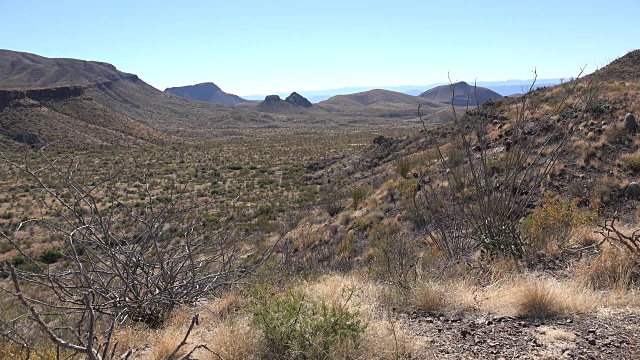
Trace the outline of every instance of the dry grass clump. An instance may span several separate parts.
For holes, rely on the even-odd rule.
[[[606,128],[604,132],[604,136],[608,144],[621,144],[623,145],[630,141],[632,137],[627,129],[626,130],[623,123],[617,123],[610,126]]]
[[[521,315],[525,315],[534,318],[548,318],[557,316],[565,311],[564,305],[549,286],[545,283],[541,281],[536,281],[523,288],[518,301],[519,311]]]
[[[214,350],[224,359],[244,359],[248,360],[255,359],[262,359],[267,352],[266,345],[263,335],[253,327],[248,317],[244,317],[239,319],[216,324],[203,338],[210,348]]]
[[[324,301],[331,304],[336,304],[344,302],[345,293],[352,293],[351,300],[346,304],[350,311],[358,311],[361,316],[367,317],[374,312],[374,309],[387,300],[388,288],[382,285],[375,283],[356,274],[333,274],[322,277],[315,282],[306,284],[304,291],[307,296],[312,299]]]
[[[410,335],[403,331],[399,324],[390,319],[374,321],[370,322],[368,327],[363,337],[356,359],[370,359],[393,360],[410,358],[411,354],[416,352],[419,346],[416,340]]]
[[[174,351],[184,337],[185,332],[183,331],[182,327],[168,327],[157,334],[153,339],[153,348],[149,357],[150,360],[164,360]],[[176,355],[179,357],[184,354],[190,349],[182,348]]]
[[[471,274],[465,278],[461,277],[445,279],[439,282],[432,282],[418,285],[412,292],[408,303],[410,307],[419,310],[445,314],[453,314],[459,316],[466,316],[487,313],[512,316],[525,316],[535,318],[545,318],[557,316],[565,316],[592,311],[597,307],[604,304],[605,295],[601,295],[586,287],[583,283],[571,280],[562,281],[551,278],[542,277],[538,274],[520,274],[516,272],[506,273],[488,274],[491,279],[480,279],[477,274]]]
[[[640,150],[639,150],[632,153],[628,153],[624,154],[621,155],[618,160],[626,169],[631,170],[640,170]]]
[[[430,312],[439,312],[443,311],[447,304],[446,295],[444,288],[441,284],[433,283],[424,283],[417,286],[413,291],[410,302],[412,306],[418,310]]]
[[[576,277],[584,282],[585,285],[593,289],[600,290],[605,290],[609,289],[618,290],[626,290],[631,286],[634,280],[634,276],[640,275],[640,271],[636,257],[626,251],[609,246],[605,246],[600,254],[590,259],[585,259],[577,266]]]
[[[530,277],[520,286],[514,286],[512,296],[515,301],[517,315],[535,318],[550,318],[558,316],[564,316],[587,312],[595,309],[602,299],[593,292],[574,282],[562,282],[554,279],[540,278],[534,278]]]

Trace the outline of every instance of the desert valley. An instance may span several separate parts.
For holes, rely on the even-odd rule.
[[[212,82],[160,90],[109,63],[52,57],[0,49],[0,359],[354,359],[635,359],[640,358],[640,63],[640,50],[632,51],[593,72],[541,87],[534,83],[520,93],[503,94],[463,81],[437,86],[416,95],[381,89],[338,95],[313,103],[298,92],[251,101],[225,91]]]

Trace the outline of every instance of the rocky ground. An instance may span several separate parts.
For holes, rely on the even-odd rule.
[[[540,320],[525,319],[506,316],[498,317],[487,316],[471,318],[449,317],[420,312],[405,315],[403,319],[405,329],[429,345],[422,354],[415,354],[414,358],[455,359],[635,359],[640,359],[640,309],[626,309],[613,311],[602,311],[596,314],[583,315],[569,318],[560,318]]]

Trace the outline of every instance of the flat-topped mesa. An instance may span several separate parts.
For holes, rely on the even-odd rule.
[[[281,102],[282,101],[280,97],[277,95],[269,95],[265,97],[264,104],[268,105],[277,104]]]
[[[6,101],[10,101],[18,99],[29,98],[35,100],[42,100],[66,98],[83,95],[85,91],[85,86],[61,86],[59,87],[54,87],[48,88],[16,90],[12,89],[0,89],[0,100]]]
[[[211,82],[207,82],[198,84],[178,87],[173,87],[165,89],[165,92],[188,99],[207,102],[216,103],[229,106],[234,105],[248,101],[236,95],[227,93],[221,90],[218,86]]]

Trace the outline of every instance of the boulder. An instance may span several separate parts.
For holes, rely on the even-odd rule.
[[[638,200],[640,200],[640,185],[636,182],[630,182],[632,183],[628,184],[625,190],[625,194],[628,198],[632,198]]]
[[[624,126],[625,124],[625,129],[635,134],[637,132],[638,126],[637,122],[634,115],[631,113],[627,113],[625,117]]]

